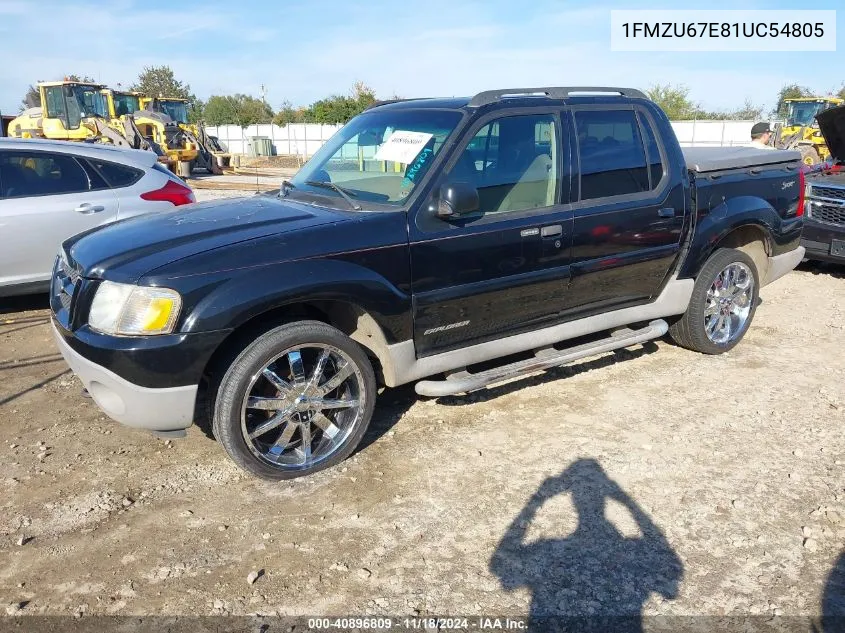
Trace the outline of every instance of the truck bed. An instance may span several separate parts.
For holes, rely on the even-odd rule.
[[[688,170],[700,173],[726,170],[800,161],[801,157],[800,152],[793,150],[766,150],[743,146],[741,147],[683,147],[682,150]]]

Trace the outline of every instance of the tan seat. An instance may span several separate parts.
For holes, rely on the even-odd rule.
[[[501,212],[545,207],[554,204],[554,174],[552,174],[553,161],[547,154],[539,154],[530,164],[526,170],[505,196],[497,210]]]

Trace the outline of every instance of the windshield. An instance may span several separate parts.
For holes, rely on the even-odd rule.
[[[114,93],[113,96],[115,116],[121,116],[134,113],[140,110],[139,97],[129,94],[122,94]]]
[[[292,180],[293,192],[304,191],[340,197],[340,194],[324,187],[306,184],[310,182],[330,182],[340,186],[360,204],[370,202],[401,207],[421,180],[461,117],[458,111],[426,109],[412,110],[376,109],[355,118],[337,132],[302,168]]]
[[[74,105],[78,108],[81,118],[96,116],[107,118],[108,114],[105,98],[101,93],[99,87],[76,85],[67,86],[66,93],[68,97],[68,108],[72,110]]]
[[[814,122],[814,118],[824,107],[824,102],[790,102],[787,117],[787,126],[811,126]]]
[[[173,120],[178,123],[184,124],[188,124],[187,106],[186,102],[180,101],[159,99],[157,100],[159,107],[157,111],[162,112],[167,115]]]

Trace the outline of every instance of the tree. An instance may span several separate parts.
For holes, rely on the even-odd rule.
[[[836,94],[839,98],[844,99],[845,99],[845,82],[843,82],[842,86]]]
[[[290,101],[284,100],[275,115],[273,121],[275,124],[283,127],[292,123],[300,123],[307,122],[308,109],[304,107],[294,107]]]
[[[729,118],[735,120],[758,120],[762,118],[764,109],[763,106],[757,106],[752,103],[750,99],[746,99],[742,108],[731,112]]]
[[[229,124],[236,124],[243,128],[256,123],[272,123],[274,113],[268,104],[260,99],[245,94],[236,94],[234,95],[214,95],[209,98],[204,108],[204,119],[207,124],[213,126]]]
[[[196,122],[202,118],[204,105],[192,92],[189,84],[176,79],[173,70],[167,65],[160,66],[146,66],[139,75],[136,82],[128,90],[139,92],[150,97],[176,98],[188,100],[188,109],[189,121]]]
[[[697,118],[697,116],[701,111],[698,105],[689,98],[689,88],[683,85],[675,86],[671,84],[662,85],[660,84],[655,84],[646,91],[647,96],[659,106],[666,114],[670,120],[685,120]]]
[[[778,94],[776,108],[773,114],[780,117],[785,117],[787,113],[787,108],[786,99],[792,99],[796,98],[809,97],[813,96],[813,92],[810,88],[796,84],[787,84],[781,88]]]
[[[21,104],[20,111],[30,108],[39,107],[41,106],[40,99],[40,93],[36,85],[30,84]],[[81,76],[73,74],[64,76],[68,81],[72,81],[92,83],[96,83],[95,79],[86,75]]]
[[[698,110],[695,118],[699,119],[708,120],[758,120],[763,118],[763,112],[764,108],[761,106],[756,106],[750,99],[746,99],[742,107],[735,110],[718,111],[710,112]]]
[[[166,97],[186,99],[195,101],[196,97],[191,93],[189,84],[176,80],[173,70],[168,66],[146,66],[139,75],[137,82],[130,87],[131,91],[141,92],[150,97]]]

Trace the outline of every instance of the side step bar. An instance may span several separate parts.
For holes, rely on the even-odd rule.
[[[444,381],[425,380],[415,384],[415,391],[420,395],[438,397],[472,392],[496,383],[563,365],[588,357],[641,343],[661,337],[669,330],[666,320],[658,319],[652,321],[646,326],[636,330],[626,329],[618,330],[604,339],[562,350],[547,348],[535,350],[535,357],[473,374],[465,371],[449,375]]]

